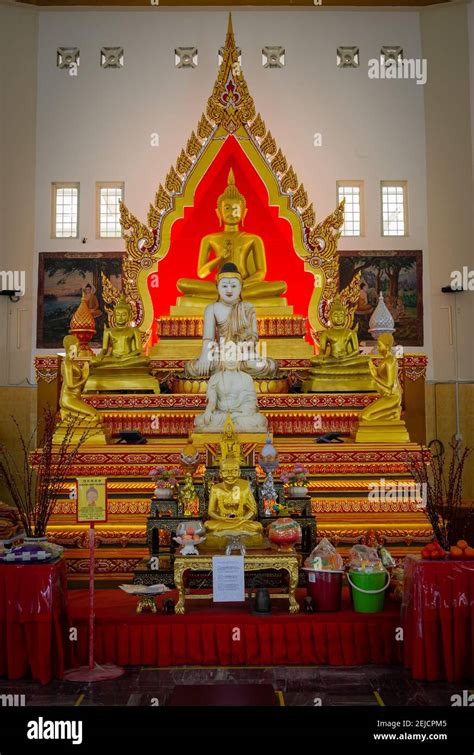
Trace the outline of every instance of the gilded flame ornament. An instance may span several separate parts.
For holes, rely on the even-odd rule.
[[[87,304],[85,297],[85,292],[83,291],[80,304],[78,308],[71,317],[70,324],[69,333],[78,339],[77,357],[93,357],[94,353],[89,344],[96,331],[95,320],[93,315]]]

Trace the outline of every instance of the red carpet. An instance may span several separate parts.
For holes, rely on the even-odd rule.
[[[396,629],[400,624],[400,604],[387,600],[385,612],[377,614],[358,614],[353,611],[347,598],[343,602],[343,610],[337,613],[289,615],[286,600],[273,600],[271,616],[253,616],[246,605],[213,606],[208,600],[188,601],[185,616],[146,613],[136,614],[137,600],[118,589],[96,591],[96,627],[95,660],[100,663],[110,662],[125,665],[177,666],[181,665],[222,666],[260,665],[264,666],[297,664],[308,665],[327,665],[397,664],[401,662],[401,643],[395,640]],[[77,662],[82,664],[87,661],[88,590],[70,590],[69,595],[71,626],[78,627],[78,641],[75,645]],[[298,597],[303,600],[306,590],[298,590]],[[165,595],[176,599],[175,592]],[[161,599],[156,601],[161,609]]]

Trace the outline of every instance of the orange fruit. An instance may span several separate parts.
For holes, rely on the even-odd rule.
[[[474,559],[474,548],[469,546],[464,550],[464,557],[468,559]]]
[[[457,546],[451,546],[450,551],[450,556],[455,559],[458,558],[462,558],[463,554],[463,552],[461,548]]]
[[[456,545],[463,550],[468,547],[469,547],[467,541],[463,540],[458,540]]]

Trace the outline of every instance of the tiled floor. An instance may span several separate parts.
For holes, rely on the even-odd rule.
[[[374,706],[451,706],[451,695],[462,693],[462,689],[472,686],[467,684],[425,683],[414,681],[406,671],[398,667],[365,666],[361,667],[282,667],[260,668],[182,668],[158,669],[147,667],[129,667],[121,678],[112,681],[89,684],[56,681],[44,686],[29,680],[10,682],[0,678],[0,696],[7,694],[24,694],[26,706],[71,705],[94,706],[114,705],[133,706],[166,705],[169,695],[176,685],[225,683],[272,684],[287,706],[312,706],[316,705],[347,706],[367,705]]]

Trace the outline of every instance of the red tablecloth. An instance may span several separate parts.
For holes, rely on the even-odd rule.
[[[26,676],[31,672],[32,677],[45,685],[53,678],[62,678],[65,665],[65,656],[69,651],[68,628],[69,630],[66,572],[65,560],[61,560],[52,564],[0,564],[0,676],[16,679]]]
[[[266,666],[291,664],[351,666],[370,663],[383,664],[401,664],[401,644],[396,638],[396,630],[400,625],[400,605],[388,599],[384,612],[376,614],[361,614],[353,612],[345,589],[341,611],[333,613],[289,614],[286,600],[273,600],[271,616],[252,616],[248,605],[218,604],[203,600],[188,601],[185,615],[164,615],[159,608],[157,613],[136,613],[137,599],[117,589],[97,590],[95,609],[95,658],[98,663],[113,663],[121,665],[177,666],[184,665],[214,666],[243,665]],[[69,594],[72,623],[78,630],[78,641],[75,645],[78,663],[88,663],[88,590],[71,590]],[[306,590],[297,590],[297,598],[302,602]],[[163,595],[176,600],[176,591]],[[240,630],[239,641],[235,640],[235,628]],[[156,601],[161,605],[163,598],[159,597]]]
[[[464,679],[474,679],[474,561],[428,561],[407,557],[405,561],[404,603],[402,613],[404,620],[404,662],[406,667],[410,668],[414,679],[458,681]]]

